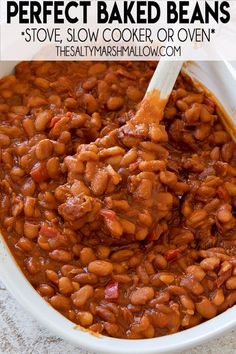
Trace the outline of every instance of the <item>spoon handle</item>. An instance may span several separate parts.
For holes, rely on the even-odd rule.
[[[183,64],[183,61],[160,61],[156,69],[148,87],[146,94],[149,93],[155,89],[157,89],[160,93],[160,98],[163,99],[167,99],[169,96],[172,90],[179,73]]]

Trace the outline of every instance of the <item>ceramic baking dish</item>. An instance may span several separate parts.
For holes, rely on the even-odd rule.
[[[97,353],[106,354],[143,354],[176,353],[185,349],[205,342],[217,336],[221,335],[226,331],[236,327],[236,306],[212,319],[193,328],[175,334],[153,339],[135,340],[125,340],[93,335],[81,329],[76,328],[75,324],[71,322],[57,312],[39,296],[24,276],[18,267],[3,239],[0,234],[0,278],[18,302],[42,324],[58,336],[75,345]],[[190,76],[200,81],[214,94],[230,116],[236,119],[236,63],[218,62],[188,62],[184,68]],[[16,62],[0,62],[0,77],[9,73],[12,71]]]

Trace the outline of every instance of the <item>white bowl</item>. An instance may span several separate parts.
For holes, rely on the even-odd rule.
[[[96,336],[75,327],[75,324],[68,320],[56,311],[46,302],[37,293],[26,279],[17,265],[2,237],[0,237],[0,277],[6,286],[19,303],[46,327],[57,335],[73,344],[94,352],[104,354],[146,354],[171,353],[180,351],[207,341],[236,326],[236,306],[208,321],[190,329],[175,334],[152,339],[136,340],[128,340],[118,339],[102,336]],[[186,69],[191,76],[196,78],[215,94],[230,115],[235,117],[236,107],[235,108],[236,96],[236,72],[232,63],[216,62],[200,62],[196,63],[188,63]],[[0,62],[0,77],[11,72],[16,62]]]

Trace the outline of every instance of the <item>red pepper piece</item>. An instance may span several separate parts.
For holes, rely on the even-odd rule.
[[[41,183],[48,179],[48,177],[49,177],[47,172],[46,165],[45,163],[37,163],[33,168],[30,173],[31,176],[35,182],[40,183]]]
[[[105,289],[105,299],[110,300],[114,300],[118,299],[119,293],[119,285],[117,281],[110,280]]]
[[[114,211],[113,210],[105,209],[101,209],[100,211],[100,215],[106,218],[110,219],[114,219],[116,215]]]
[[[49,238],[54,237],[56,237],[58,235],[58,231],[55,229],[51,227],[43,226],[41,226],[39,233],[44,236]]]
[[[219,186],[217,189],[217,194],[220,199],[226,202],[229,201],[230,197],[229,199],[229,195],[227,191],[223,186]]]
[[[176,250],[171,250],[166,253],[165,257],[167,261],[171,261],[175,259],[176,259],[179,254],[179,253],[178,249],[174,249]]]
[[[53,128],[57,122],[61,120],[62,116],[56,116],[52,118],[49,126],[51,128]]]

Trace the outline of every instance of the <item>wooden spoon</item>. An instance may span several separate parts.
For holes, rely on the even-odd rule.
[[[147,91],[146,96],[153,91],[157,90],[161,99],[168,99],[170,94],[171,93],[179,73],[182,67],[183,63],[183,61],[160,61],[149,84]]]
[[[183,61],[160,61],[156,69],[148,87],[146,94],[135,116],[131,121],[132,124],[150,124],[159,122],[163,119],[164,111],[166,105],[169,97],[171,93],[177,78],[183,64]]]
[[[182,67],[183,63],[182,61],[177,61],[173,62],[167,61],[160,61],[157,67],[151,80],[145,96],[135,116],[131,121],[133,121],[133,124],[139,124],[143,123],[150,124],[154,123],[158,121],[159,122],[163,119],[164,111],[165,107],[179,73]],[[217,102],[217,112],[226,130],[230,135],[234,142],[236,142],[236,122],[233,116],[229,115],[226,111],[222,105],[212,93],[202,84],[194,80],[197,87],[199,87],[206,92],[209,97],[211,97],[214,102]]]

